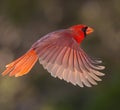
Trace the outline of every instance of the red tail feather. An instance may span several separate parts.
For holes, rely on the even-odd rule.
[[[2,74],[3,76],[9,74],[9,76],[15,76],[16,77],[24,75],[28,73],[32,68],[38,59],[38,57],[35,51],[33,50],[29,50],[28,52],[16,60],[11,63],[7,65],[6,64],[6,69]]]

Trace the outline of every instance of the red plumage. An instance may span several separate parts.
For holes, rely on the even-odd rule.
[[[93,30],[92,28],[88,27],[85,25],[76,25],[67,29],[59,30],[48,34],[39,39],[37,42],[35,42],[27,53],[18,59],[14,61],[6,66],[6,70],[1,74],[4,75],[5,75],[9,73],[9,76],[17,76],[15,77],[21,76],[28,73],[39,58],[39,61],[43,66],[46,69],[50,72],[52,76],[57,77],[61,79],[63,79],[68,82],[70,82],[75,85],[79,85],[81,87],[86,86],[91,87],[91,83],[93,85],[95,85],[98,83],[95,81],[101,81],[101,79],[97,76],[103,76],[104,74],[98,70],[103,70],[104,68],[104,66],[97,65],[101,63],[101,61],[91,59],[80,47],[79,45],[84,38],[85,38],[87,34],[89,34],[94,31]]]

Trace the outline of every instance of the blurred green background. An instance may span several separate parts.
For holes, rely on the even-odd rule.
[[[38,62],[31,71],[30,73],[22,77],[16,78],[9,78],[8,76],[4,77],[0,76],[0,110],[120,110],[120,0],[0,0],[0,73],[5,69],[5,65],[10,62],[14,59],[19,57],[28,50],[33,43],[41,37],[46,34],[52,31],[65,28],[77,24],[85,24],[95,29],[95,31],[84,40],[82,44],[82,48],[90,55],[97,58],[101,58],[106,68],[104,71],[107,74],[102,78],[103,82],[99,82],[99,85],[88,88],[87,87],[83,88],[78,87],[60,80],[58,78],[54,78],[45,70],[43,68]]]

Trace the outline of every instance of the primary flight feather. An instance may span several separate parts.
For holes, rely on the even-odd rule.
[[[67,29],[64,29],[49,33],[41,38],[33,44],[31,48],[22,56],[16,60],[6,66],[6,70],[2,73],[3,76],[9,74],[9,76],[13,76],[18,77],[27,74],[32,68],[38,59],[39,59],[40,65],[41,63],[46,70],[51,73],[52,76],[57,77],[61,79],[63,79],[68,82],[70,82],[75,85],[80,85],[78,86],[83,87],[85,86],[90,87],[93,85],[97,85],[97,82],[95,81],[100,81],[102,80],[98,77],[105,75],[99,70],[102,70],[106,67],[98,65],[103,62],[102,61],[96,60],[91,59],[80,47],[80,45],[82,41],[86,36],[87,35],[93,32],[93,29],[85,25],[75,25]]]

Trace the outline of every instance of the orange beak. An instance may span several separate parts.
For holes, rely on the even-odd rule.
[[[93,32],[94,30],[92,28],[88,27],[86,33],[87,34],[89,34]]]

